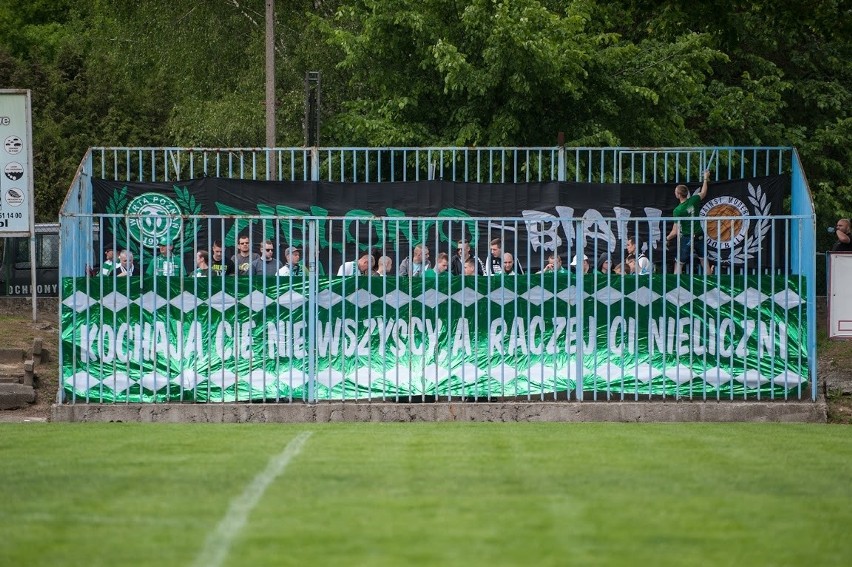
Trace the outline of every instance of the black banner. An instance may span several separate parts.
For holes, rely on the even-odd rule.
[[[128,183],[93,179],[94,213],[127,215],[126,219],[107,223],[103,238],[142,255],[150,254],[162,238],[171,239],[191,269],[193,249],[209,248],[212,240],[224,241],[229,256],[239,234],[249,235],[254,245],[267,238],[279,243],[280,252],[289,245],[302,247],[307,239],[300,217],[325,217],[319,228],[320,257],[326,271],[336,268],[338,263],[355,259],[362,251],[378,248],[399,264],[414,243],[424,242],[431,248],[433,261],[439,251],[454,252],[454,241],[466,237],[481,259],[487,258],[489,240],[502,237],[505,250],[515,253],[521,263],[536,271],[549,253],[556,250],[567,264],[578,247],[584,244],[588,255],[605,252],[622,258],[627,235],[639,235],[640,247],[656,264],[662,261],[665,236],[673,224],[660,218],[670,217],[678,202],[674,195],[675,184],[599,184],[577,183],[475,184],[438,181],[387,183],[277,182],[208,178],[168,183]],[[702,245],[711,261],[725,265],[768,266],[782,261],[789,226],[770,217],[784,214],[783,201],[789,194],[789,177],[780,175],[711,183],[701,209],[706,240]],[[432,222],[393,222],[397,217],[435,217]],[[700,182],[687,185],[693,194],[700,188]],[[189,215],[211,216],[204,219],[186,220]]]

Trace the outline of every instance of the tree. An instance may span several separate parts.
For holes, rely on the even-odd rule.
[[[303,139],[303,81],[306,70],[323,72],[323,145],[553,145],[558,131],[565,131],[569,146],[795,145],[801,151],[822,224],[852,214],[852,151],[849,142],[852,137],[852,10],[846,0],[827,0],[808,7],[762,2],[611,0],[298,0],[277,5],[278,144],[299,146]],[[5,87],[33,89],[37,214],[41,220],[53,220],[81,157],[90,145],[153,145],[256,146],[264,144],[263,0],[138,0],[8,0],[0,6],[0,71]]]

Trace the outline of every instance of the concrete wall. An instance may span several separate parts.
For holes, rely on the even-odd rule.
[[[533,421],[566,422],[798,422],[825,423],[827,419],[825,400],[807,401],[677,402],[556,402],[464,403],[386,403],[250,404],[181,404],[53,405],[50,420],[67,422],[248,423],[402,422],[426,421],[431,422],[467,421],[488,422],[518,422]]]

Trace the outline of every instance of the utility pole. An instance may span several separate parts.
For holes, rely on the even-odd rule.
[[[276,125],[275,121],[276,113],[275,88],[275,67],[274,44],[274,0],[266,0],[266,14],[265,18],[266,28],[265,40],[266,102],[266,148],[274,148],[276,144]],[[277,157],[274,152],[267,152],[268,171],[271,179],[277,179]]]
[[[307,71],[305,79],[305,107],[304,132],[305,146],[310,147],[319,146],[321,94],[321,73],[318,71]]]
[[[311,179],[315,181],[319,181],[319,157],[318,148],[320,141],[319,137],[320,129],[321,85],[321,75],[319,71],[307,71],[305,79],[305,109],[304,128],[305,146],[310,149],[311,171]]]

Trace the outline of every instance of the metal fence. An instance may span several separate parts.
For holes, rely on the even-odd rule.
[[[716,181],[790,172],[792,157],[791,148],[777,147],[658,148],[562,148],[556,147],[506,148],[448,148],[442,147],[416,148],[152,148],[100,147],[90,149],[91,165],[89,174],[107,179],[130,181],[171,181],[205,176],[260,180],[304,180],[342,182],[403,182],[438,179],[482,183],[521,183],[537,181],[562,181],[612,183],[690,182],[701,178],[701,171],[710,166]]]
[[[275,217],[205,217],[186,218],[173,256],[165,246],[135,252],[128,277],[116,267],[73,266],[79,277],[64,278],[61,304],[63,397],[70,402],[266,401],[492,399],[636,399],[652,397],[702,399],[801,398],[812,384],[809,368],[804,266],[794,265],[790,236],[812,221],[791,216],[753,219],[767,224],[772,241],[786,243],[777,250],[744,254],[742,262],[696,261],[676,269],[675,253],[659,238],[630,248],[595,240],[590,246],[580,239],[554,251],[506,237],[493,257],[489,241],[532,229],[530,218],[407,218],[364,219],[304,217],[295,222]],[[629,233],[665,235],[674,218],[630,220]],[[261,258],[246,275],[239,275],[237,251],[254,250]],[[356,241],[322,243],[319,235],[344,233],[344,224]],[[557,220],[582,235],[584,219]],[[213,272],[201,261],[216,241]],[[100,214],[90,221],[109,227],[117,218]],[[466,255],[457,240],[469,234],[474,247]],[[236,232],[231,229],[239,222],[254,223],[255,230]],[[420,234],[417,243],[390,236],[395,233]],[[127,226],[111,242],[132,242]],[[623,219],[603,219],[616,234]],[[714,258],[705,241],[695,255]],[[118,246],[102,240],[99,253]],[[304,254],[295,261],[293,241]],[[737,218],[713,219],[721,224]],[[387,273],[376,271],[387,262]]]
[[[521,399],[816,399],[814,218],[806,181],[795,152],[787,148],[686,148],[682,149],[574,148],[324,148],[264,149],[93,148],[84,159],[61,211],[61,400],[72,403],[373,400],[402,401]],[[166,181],[211,176],[245,179],[324,180],[335,182],[399,182],[435,179],[499,183],[543,181],[651,183],[695,181],[709,165],[716,179],[738,179],[778,173],[792,176],[791,214],[750,217],[776,245],[770,250],[730,239],[727,249],[742,248],[741,261],[728,262],[702,241],[694,254],[708,258],[676,269],[675,252],[663,240],[675,218],[597,220],[618,238],[608,241],[569,238],[555,250],[516,235],[540,229],[540,218],[375,218],[240,216],[183,215],[172,265],[180,271],[153,273],[164,264],[157,246],[138,245],[128,231],[133,215],[93,215],[91,177],[128,181]],[[199,251],[211,255],[216,240],[226,261],[238,250],[241,235],[253,252],[282,259],[292,245],[301,251],[301,271],[269,274],[208,273],[193,278]],[[419,271],[413,277],[399,273],[403,265],[411,266],[416,244],[429,249],[433,269],[439,254],[458,257],[456,241],[463,236],[473,243],[472,275]],[[108,247],[134,252],[134,272],[129,278],[98,266]],[[497,236],[514,259],[514,274],[491,275],[489,242]],[[547,222],[582,236],[589,219],[551,217]],[[357,262],[369,252],[375,266],[389,258],[390,274],[360,273]],[[711,220],[696,218],[704,231],[725,235],[721,225],[743,219],[717,216]],[[636,251],[626,247],[626,234],[646,235]],[[92,246],[94,226],[111,228]],[[352,267],[352,275],[337,274],[344,265]],[[608,254],[607,270],[598,264]]]

